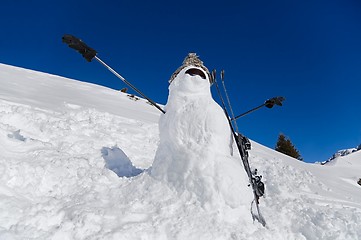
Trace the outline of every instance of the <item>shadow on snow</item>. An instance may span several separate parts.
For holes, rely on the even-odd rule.
[[[144,170],[135,167],[127,156],[121,149],[116,146],[112,147],[113,148],[104,147],[101,149],[102,157],[104,158],[106,165],[106,167],[114,172],[120,177],[133,177],[138,175],[142,173]]]

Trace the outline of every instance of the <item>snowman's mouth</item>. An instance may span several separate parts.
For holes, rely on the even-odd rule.
[[[195,68],[191,68],[189,69],[185,72],[185,73],[191,76],[195,76],[195,75],[199,76],[203,79],[206,79],[206,75],[205,74],[202,70]]]

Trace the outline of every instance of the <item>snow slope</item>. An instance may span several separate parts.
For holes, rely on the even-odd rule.
[[[134,101],[125,94],[106,88],[61,77],[0,64],[0,239],[288,239],[361,239],[361,187],[356,183],[361,176],[361,151],[339,158],[327,165],[309,164],[298,161],[253,142],[250,157],[251,165],[259,170],[266,185],[266,197],[261,199],[260,208],[267,222],[266,229],[256,222],[249,224],[248,215],[236,215],[203,208],[197,200],[186,194],[179,195],[165,184],[152,178],[147,170],[152,164],[159,141],[158,121],[160,112],[142,100]]]

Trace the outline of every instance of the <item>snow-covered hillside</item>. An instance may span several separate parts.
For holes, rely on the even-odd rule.
[[[339,158],[339,157],[343,157],[355,152],[361,150],[361,145],[357,146],[359,147],[353,148],[345,149],[337,151],[336,153],[331,156],[328,160],[321,162],[321,164],[328,164],[332,163],[332,161]]]
[[[361,187],[356,183],[361,176],[361,151],[337,158],[333,164],[322,165],[304,163],[281,154],[252,141],[249,163],[262,174],[266,187],[266,196],[260,200],[260,208],[267,222],[266,228],[257,222],[249,222],[250,215],[241,212],[237,215],[205,208],[195,199],[186,194],[180,195],[161,181],[154,179],[147,170],[152,165],[159,142],[159,132],[158,127],[159,111],[142,100],[134,101],[125,94],[103,87],[47,74],[0,64],[0,239],[198,239],[351,239],[361,239]]]

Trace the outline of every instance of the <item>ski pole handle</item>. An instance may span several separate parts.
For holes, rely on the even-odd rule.
[[[69,47],[74,49],[78,52],[89,62],[91,62],[94,57],[96,56],[97,52],[93,49],[88,46],[81,40],[72,35],[68,34],[65,34],[62,38],[62,42],[66,43]]]
[[[267,108],[272,108],[275,104],[279,106],[282,106],[282,102],[286,99],[285,98],[281,96],[282,97],[276,97],[266,100],[264,104]]]

